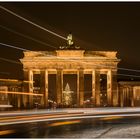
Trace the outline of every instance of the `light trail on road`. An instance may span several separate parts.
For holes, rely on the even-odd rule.
[[[41,116],[43,117],[38,117],[33,119],[32,117],[27,119],[23,119],[23,118],[19,120],[20,119],[14,119],[17,121],[11,121],[7,120],[2,122],[1,120],[0,122],[0,126],[5,125],[17,124],[30,123],[39,122],[43,122],[58,121],[70,120],[81,119],[97,119],[110,117],[114,119],[114,118],[116,119],[124,117],[132,117],[136,116],[134,117],[138,116],[136,117],[140,116],[140,114],[124,114],[108,115],[100,115],[90,116],[84,115],[83,117],[80,113],[78,117],[78,115],[76,116],[63,115],[63,118],[62,116],[58,117],[60,116],[52,118],[50,117],[51,118],[46,117],[48,118]]]
[[[4,131],[0,131],[0,136],[3,135],[5,135],[10,134],[16,132],[13,130],[2,130]]]
[[[83,113],[64,113],[66,114],[62,113],[64,114],[53,114],[55,115],[51,114],[47,115],[49,114],[37,115],[23,116],[8,117],[2,118],[0,120],[0,125],[4,125],[7,124],[5,125],[12,124],[17,124],[29,122],[38,122],[40,120],[45,120],[43,119],[48,120],[54,118],[54,119],[56,118],[60,118],[71,117],[75,115],[78,116],[83,115]]]
[[[30,81],[24,80],[23,81],[15,79],[0,79],[0,81],[13,82],[19,82],[30,83],[34,83],[34,81]]]
[[[74,110],[70,109],[72,110],[67,111],[65,111],[69,109],[65,109],[62,111],[61,109],[61,112],[51,112],[51,110],[49,115],[47,112],[49,113],[49,111],[44,112],[44,113],[39,112],[41,111],[33,112],[36,114],[30,114],[30,112],[29,112],[25,114],[20,114],[20,116],[17,115],[19,115],[18,113],[16,114],[15,112],[14,116],[11,116],[5,113],[6,117],[1,118],[0,121],[0,125],[20,124],[25,123],[42,122],[59,121],[69,120],[82,119],[101,119],[103,118],[104,120],[109,119],[116,119],[126,117],[132,117],[136,116],[139,117],[140,115],[140,109],[137,109],[132,111],[132,109],[129,109],[129,111],[125,110],[117,111],[117,109],[110,109],[106,110],[106,111],[102,109],[103,110],[99,112],[95,110],[85,112],[86,109],[77,109],[74,113]],[[115,110],[113,111],[111,113],[111,110]],[[12,115],[12,113],[10,114]],[[66,112],[63,112],[64,111]],[[3,114],[4,116],[4,113]],[[51,114],[52,113],[54,114]]]
[[[21,92],[7,91],[0,91],[1,94],[16,94],[23,95],[36,96],[45,96],[43,94],[39,94],[26,92]]]

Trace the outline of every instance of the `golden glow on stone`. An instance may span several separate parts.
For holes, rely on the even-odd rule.
[[[94,101],[96,106],[100,106],[100,83],[99,78],[100,80],[100,74],[105,74],[109,76],[107,77],[112,77],[112,71],[117,71],[117,65],[120,61],[121,60],[116,57],[116,51],[91,51],[79,50],[73,49],[75,50],[68,49],[64,49],[66,50],[47,51],[42,51],[34,52],[32,51],[28,52],[24,52],[24,58],[19,60],[21,61],[23,65],[23,69],[28,71],[31,69],[35,74],[35,71],[43,71],[47,70],[48,74],[56,74],[57,83],[57,98],[56,100],[58,104],[62,102],[61,98],[62,96],[63,78],[63,74],[77,74],[77,105],[81,105],[83,104],[84,96],[84,92],[82,92],[82,90],[81,86],[83,86],[83,81],[81,85],[81,80],[79,81],[80,77],[79,73],[82,69],[83,76],[84,78],[84,74],[92,74],[94,77],[92,83],[92,94],[94,97]],[[111,78],[107,78],[107,95],[108,101],[111,106],[112,103],[112,95],[113,93],[112,82]],[[95,71],[95,73],[92,72]]]

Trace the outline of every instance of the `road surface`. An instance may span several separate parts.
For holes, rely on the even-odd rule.
[[[120,108],[112,109],[103,109],[97,108],[99,109],[69,109],[50,111],[41,110],[42,111],[34,111],[14,112],[0,113],[0,137],[3,138],[140,138],[140,110],[139,108],[135,108],[131,109],[132,108],[118,109]],[[17,122],[19,123],[5,124],[1,124],[4,122]],[[33,121],[27,122],[25,121],[29,120],[33,120]],[[51,119],[53,120],[48,120]]]

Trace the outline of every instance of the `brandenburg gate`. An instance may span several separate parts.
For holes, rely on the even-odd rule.
[[[38,73],[38,78],[40,79],[38,91],[38,94],[42,94],[44,95],[41,101],[44,107],[48,107],[49,93],[49,80],[49,75],[54,74],[56,75],[56,84],[55,82],[56,87],[55,100],[57,104],[63,104],[62,102],[64,87],[64,78],[65,74],[76,75],[76,93],[75,91],[76,97],[76,107],[83,107],[84,103],[84,74],[90,74],[92,78],[91,83],[92,87],[91,94],[93,101],[94,107],[98,107],[103,105],[102,102],[106,101],[106,106],[118,106],[118,102],[117,79],[117,65],[120,60],[116,56],[117,52],[113,51],[89,51],[83,50],[73,44],[72,37],[71,33],[68,37],[68,42],[66,46],[61,46],[58,50],[52,51],[24,51],[24,57],[20,60],[23,65],[24,76],[24,80],[28,80],[31,81],[24,86],[24,91],[31,93],[35,92],[36,88],[35,89],[34,79],[35,81],[34,75]],[[33,97],[29,96],[28,98],[25,98],[25,101],[28,101],[31,106],[33,103]],[[101,75],[105,75],[106,79],[104,84],[102,84],[102,80]]]

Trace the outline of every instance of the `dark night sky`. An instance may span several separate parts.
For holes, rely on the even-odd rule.
[[[21,2],[1,2],[1,5],[32,21],[65,37],[67,36],[69,32],[72,32],[75,43],[82,48],[87,50],[112,51],[118,51],[118,57],[121,61],[118,67],[135,69],[139,70],[140,68],[139,62],[140,50],[140,2],[134,3],[130,2],[124,3],[113,3],[105,2],[107,3],[88,2],[90,3],[82,2],[77,2],[72,3],[68,2],[41,2],[43,3],[35,2],[27,2],[29,3]],[[46,43],[56,47],[56,48],[66,43],[64,40],[42,30],[0,9],[0,25],[8,28]],[[0,27],[0,42],[31,50],[55,50],[52,48],[38,43],[34,41],[21,36]],[[4,61],[0,60],[0,72],[7,72],[11,74],[9,75],[0,73],[0,78],[17,78],[22,77],[22,66]],[[19,50],[13,49],[0,45],[0,57],[18,61],[23,57],[23,53]],[[136,75],[140,76],[140,73],[123,71],[119,71],[119,73],[130,74]]]

